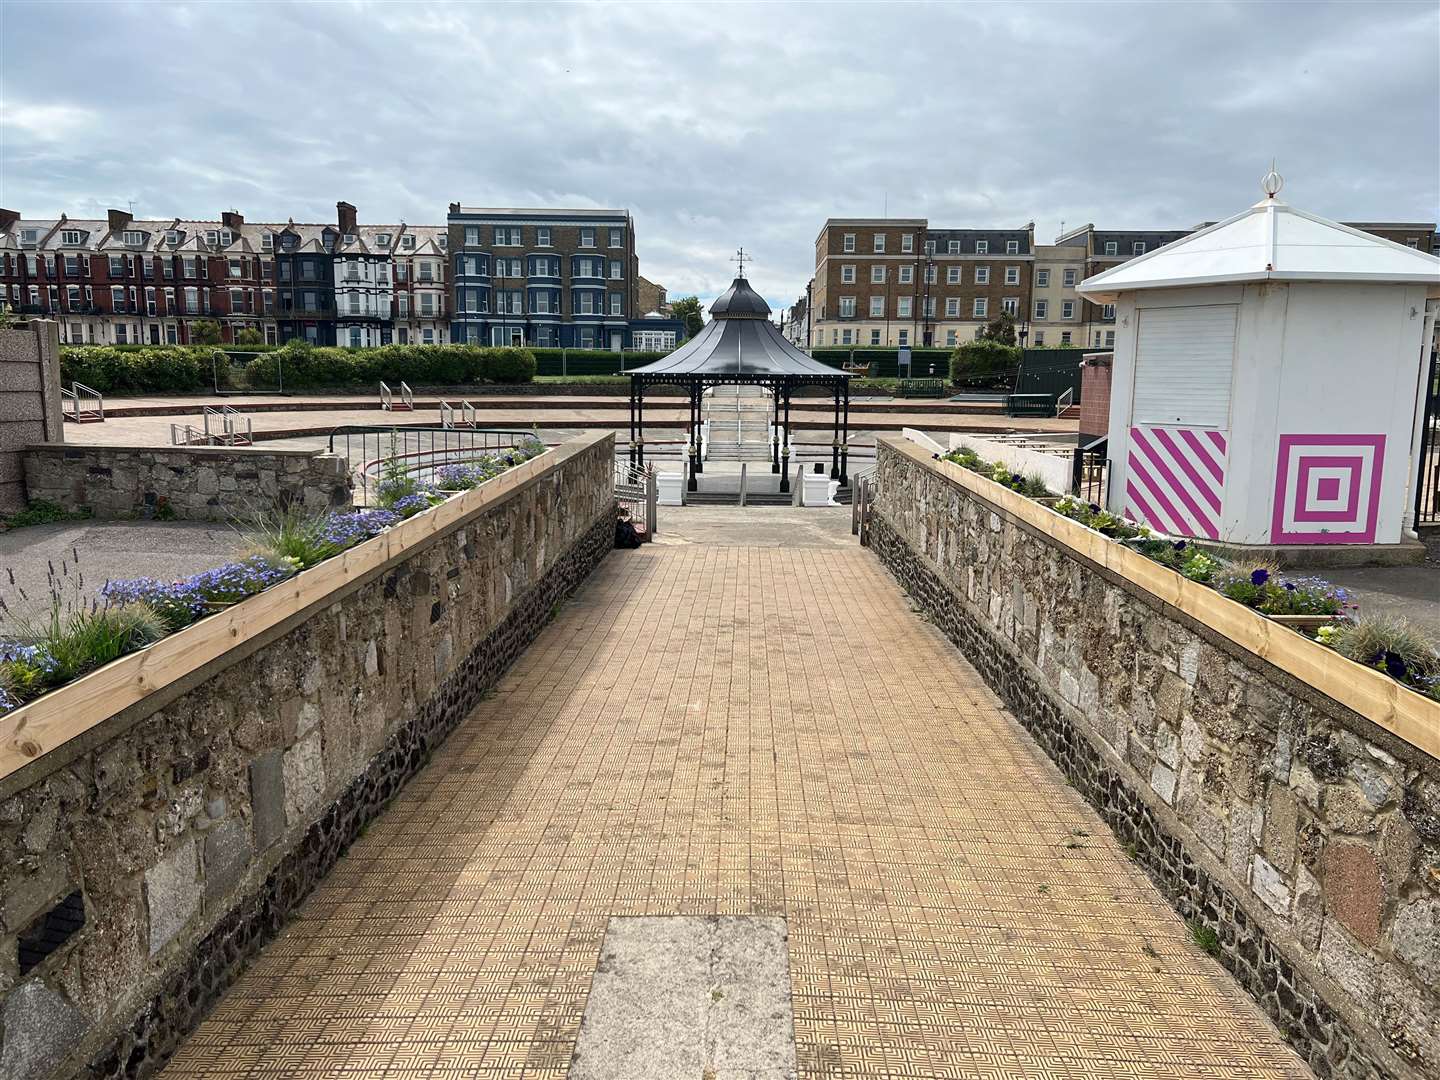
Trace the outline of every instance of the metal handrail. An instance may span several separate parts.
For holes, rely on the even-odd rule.
[[[414,404],[414,397],[413,392],[407,383],[403,379],[400,383],[400,388],[405,409],[413,412]]]
[[[1068,387],[1056,398],[1056,416],[1059,417],[1073,404],[1074,393],[1073,388]]]
[[[93,419],[100,422],[104,422],[104,400],[102,394],[90,387],[73,380],[69,391],[61,388],[62,417],[66,412],[66,404],[69,403],[69,418],[74,422],[82,422],[88,419]],[[92,399],[94,404],[94,408],[85,408]]]

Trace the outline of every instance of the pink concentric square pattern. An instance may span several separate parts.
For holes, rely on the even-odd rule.
[[[1385,435],[1286,434],[1280,436],[1272,525],[1272,544],[1342,543],[1374,543],[1385,445]]]

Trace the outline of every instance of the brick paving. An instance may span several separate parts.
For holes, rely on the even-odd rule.
[[[940,633],[919,618],[870,553],[857,548],[733,546],[702,541],[616,552],[326,880],[174,1059],[165,1076],[564,1077],[607,924],[611,915],[754,914],[787,918],[798,1057],[801,1077],[1302,1077],[1310,1075],[1227,974],[1189,940],[1184,924]]]

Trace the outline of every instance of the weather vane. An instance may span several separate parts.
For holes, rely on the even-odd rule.
[[[1274,199],[1283,186],[1284,182],[1276,167],[1276,162],[1273,157],[1269,172],[1263,177],[1261,182],[1262,190],[1269,199]]]
[[[744,278],[744,267],[746,255],[742,245],[737,251],[736,256],[731,260],[736,262],[738,268],[737,277]]]

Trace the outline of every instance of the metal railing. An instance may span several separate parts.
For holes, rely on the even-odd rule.
[[[208,443],[222,445],[253,445],[253,423],[251,417],[242,414],[231,406],[223,405],[219,410],[207,406],[203,407],[202,417],[204,428],[204,435]]]
[[[170,423],[170,437],[171,445],[179,446],[209,445],[209,436],[204,432],[187,423],[183,424]]]
[[[1429,358],[1427,376],[1422,386],[1423,401],[1421,407],[1420,434],[1416,467],[1416,489],[1414,493],[1414,513],[1417,526],[1440,526],[1440,353],[1432,353]]]
[[[631,522],[643,539],[648,540],[658,532],[658,483],[654,465],[647,465],[643,469],[618,459],[615,463],[615,501],[629,512]]]
[[[378,506],[380,483],[388,477],[412,479],[423,486],[434,483],[439,469],[446,465],[471,464],[518,446],[524,441],[537,438],[533,431],[502,429],[453,429],[429,425],[409,427],[349,425],[333,428],[328,437],[328,452],[346,457],[350,463],[354,485],[354,499],[357,506]]]
[[[382,411],[414,411],[414,397],[413,392],[406,382],[402,381],[399,384],[400,397],[397,401],[394,393],[387,383],[383,381],[379,382]]]
[[[440,403],[441,421],[441,426],[445,428],[476,428],[478,424],[476,407],[467,400],[455,405],[443,399]]]
[[[1072,494],[1097,505],[1105,506],[1109,479],[1108,439],[1102,437],[1073,451],[1072,482]]]
[[[1073,388],[1067,388],[1056,398],[1056,418],[1061,417],[1073,405],[1074,393]]]
[[[104,422],[104,397],[96,390],[78,382],[72,382],[71,388],[67,390],[62,387],[61,392],[62,415],[64,420],[78,423],[97,422]]]

